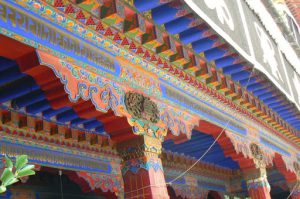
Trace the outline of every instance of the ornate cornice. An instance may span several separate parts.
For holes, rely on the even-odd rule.
[[[104,107],[103,109],[100,105],[100,110],[104,110],[105,112],[108,108],[112,108],[118,113],[119,113],[125,110],[126,109],[120,108],[114,108],[115,107],[115,101],[113,101],[113,98],[109,98],[112,96],[111,93],[110,94],[104,95],[102,99],[104,102],[107,98],[110,99],[106,102],[108,103],[104,103]],[[90,97],[89,94],[99,90],[94,90],[94,88],[88,91],[86,89],[86,85],[82,85],[82,87],[80,87],[75,95],[71,95],[72,98],[73,96],[75,100],[76,98],[76,97],[80,96],[85,99],[87,99]],[[219,96],[221,95],[216,95],[213,90],[206,87],[205,89],[209,94],[214,95],[215,95],[214,98],[223,98]],[[226,102],[228,102],[233,110],[235,110],[235,106],[232,102],[231,105],[228,99]],[[219,106],[223,106],[223,103],[220,103]],[[122,100],[117,100],[118,102],[122,102]],[[203,94],[199,92],[198,95],[199,95]],[[106,45],[109,45],[110,45],[108,41],[108,44],[106,43]],[[110,86],[108,90],[112,88]],[[171,126],[171,124],[166,125],[169,126]],[[59,19],[57,22],[60,23]],[[103,102],[99,103],[101,104],[102,103],[103,105]],[[104,91],[106,89],[105,87]],[[191,129],[190,126],[189,129]],[[103,45],[104,46],[105,46],[105,44]],[[190,114],[185,114],[188,115]],[[72,72],[74,72],[73,70]],[[75,72],[77,72],[76,70]],[[160,70],[159,72],[161,72]],[[78,74],[80,74],[79,72]],[[86,74],[85,72],[84,74]],[[226,107],[228,107],[227,105]],[[168,121],[170,121],[169,119]],[[189,125],[191,125],[190,123]],[[242,117],[242,114],[241,115]]]
[[[198,88],[199,87],[200,89],[205,88],[207,87],[203,85],[200,84],[202,84],[201,82],[194,79],[193,81],[193,78],[184,76],[182,77],[179,76],[182,82],[182,80],[188,79],[188,83],[192,81],[192,85],[193,85]],[[112,32],[108,35],[106,34],[106,30],[104,26],[103,28],[103,32],[101,31],[104,35],[113,40],[113,36],[111,36],[117,32],[112,31],[112,29],[114,28],[110,27],[110,32]],[[283,134],[288,134],[288,131],[284,130],[288,126],[284,125],[283,129],[275,127],[277,128],[271,127],[276,130],[274,131],[279,131],[285,133]],[[266,114],[271,118],[270,121],[276,120],[274,114],[269,114],[269,111],[266,111]],[[246,111],[249,116],[253,119],[255,119],[256,116],[253,115],[253,114]],[[251,100],[248,102],[252,103],[253,107],[256,107],[255,100],[253,101]],[[265,123],[263,122],[265,126],[273,125],[273,122],[269,123],[271,122]],[[91,26],[90,28],[86,27],[88,31],[89,30],[90,31],[95,28],[96,27]],[[211,92],[219,96],[216,91],[209,89],[210,91]],[[237,110],[245,113],[245,111],[241,108]],[[132,55],[130,52],[127,57],[128,58],[130,58]],[[124,50],[122,48],[124,47],[121,47],[122,52],[126,54]],[[160,67],[165,68],[165,66],[163,63]],[[260,119],[256,119],[258,121],[262,122],[262,121],[261,117]],[[135,49],[139,49],[138,48],[135,43]],[[171,69],[168,71],[177,71],[173,69]],[[121,44],[123,43],[122,40],[124,39],[121,39],[120,42]],[[128,41],[130,44],[130,40],[126,39],[128,44]],[[106,47],[110,45],[107,42]],[[224,98],[223,100],[226,102],[228,101]],[[56,21],[59,23],[61,23],[61,21]],[[42,5],[38,5],[41,6],[38,8],[41,8]],[[127,47],[130,47],[129,43]],[[135,57],[135,63],[137,59]],[[263,109],[262,112],[263,113],[265,109]],[[251,98],[254,99],[253,95]],[[94,20],[99,21],[99,20],[94,19]],[[288,129],[291,131],[292,131],[290,128]],[[118,47],[120,44],[117,44]],[[148,56],[151,58],[151,55]],[[63,19],[64,19],[63,15],[62,18]],[[92,31],[91,34],[92,35],[93,35]],[[84,13],[87,14],[89,13]],[[109,51],[112,52],[114,51]]]
[[[46,53],[38,50],[37,52],[41,63],[50,67],[65,86],[65,90],[68,94],[71,101],[74,102],[81,98],[85,100],[91,100],[97,110],[105,112],[112,108],[116,116],[123,116],[127,117],[129,124],[133,126],[136,134],[140,133],[141,129],[143,133],[151,131],[162,139],[166,134],[168,127],[173,134],[179,135],[179,133],[183,133],[190,137],[193,126],[197,124],[197,120],[189,114],[181,111],[174,112],[175,108],[167,105],[168,109],[163,108],[165,105],[161,102],[151,100],[150,98],[138,93],[134,93],[127,87],[101,76],[96,76],[91,72]],[[178,124],[176,121],[172,126],[169,121],[173,121],[179,113],[185,117],[177,118]],[[162,107],[162,111],[158,111],[160,107]],[[142,130],[146,127],[146,131]],[[193,125],[190,123],[195,122]]]
[[[0,128],[3,133],[10,136],[22,138],[30,143],[34,146],[37,139],[41,144],[52,146],[57,148],[55,149],[59,149],[59,147],[67,147],[71,149],[80,149],[80,151],[86,151],[92,156],[97,153],[105,153],[108,157],[112,156],[114,159],[117,155],[117,152],[111,147],[112,145],[111,140],[106,136],[93,134],[92,132],[79,131],[78,129],[72,129],[67,126],[59,125],[58,126],[55,122],[51,122],[43,120],[20,113],[8,110],[0,110]]]
[[[121,176],[122,175],[108,175],[100,173],[90,173],[81,171],[77,171],[79,172],[76,172],[77,177],[82,179],[86,181],[88,183],[90,190],[95,191],[96,189],[100,189],[104,192],[109,192],[107,191],[114,192],[120,198],[122,198],[124,193],[124,187],[123,180]],[[73,176],[69,177],[76,182],[76,177],[71,177]]]

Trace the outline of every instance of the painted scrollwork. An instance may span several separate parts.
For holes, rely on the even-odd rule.
[[[195,117],[188,113],[177,110],[175,110],[171,107],[167,107],[166,105],[162,104],[158,104],[159,109],[161,113],[160,118],[160,119],[166,126],[166,128],[170,129],[170,130],[172,134],[177,136],[181,133],[186,135],[189,138],[191,138],[192,131],[195,126],[198,126],[199,122],[199,118]]]
[[[37,53],[39,57],[41,64],[45,65],[51,68],[59,79],[64,84],[65,90],[68,93],[70,101],[75,102],[81,98],[85,100],[91,100],[97,110],[104,112],[106,112],[111,108],[117,116],[126,116],[124,101],[124,92],[121,87],[105,78],[100,77],[93,74],[78,66],[69,63],[51,55],[45,52],[38,50]]]
[[[173,184],[170,186],[174,189],[176,196],[180,196],[184,198],[207,198],[208,192],[209,191],[202,188],[203,187],[188,185],[177,184]]]
[[[84,179],[88,184],[91,190],[94,190],[100,188],[103,192],[107,192],[109,191],[113,192],[117,195],[121,192],[123,191],[123,186],[121,178],[121,176],[107,175],[108,174],[98,173],[90,173],[79,171],[80,172],[76,172],[77,176],[80,178]]]
[[[167,134],[167,130],[166,128],[162,128],[155,125],[149,124],[148,123],[141,120],[134,119],[132,118],[128,118],[128,122],[133,128],[133,133],[137,135],[145,135],[156,138],[162,141],[164,140],[164,138]]]
[[[156,104],[147,97],[146,97],[141,94],[131,92],[127,92],[125,96],[125,101],[126,107],[128,111],[132,116],[133,118],[140,119],[145,119],[143,120],[149,121],[153,123],[157,123],[159,120],[159,111]]]
[[[42,51],[37,51],[41,64],[46,65],[51,68],[64,85],[65,90],[68,94],[71,101],[75,102],[81,98],[85,100],[91,100],[97,110],[104,112],[106,112],[111,108],[117,116],[126,116],[136,131],[133,133],[140,134],[144,129],[147,134],[152,134],[157,137],[166,136],[167,129],[170,129],[174,135],[185,134],[189,137],[194,126],[198,124],[197,118],[190,115],[182,111],[176,110],[161,103],[156,103],[149,98],[137,93],[131,92],[124,93],[126,89],[110,80],[91,73],[83,68],[69,63]],[[145,122],[142,124],[136,120]]]

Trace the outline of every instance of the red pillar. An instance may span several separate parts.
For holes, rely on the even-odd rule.
[[[291,196],[292,199],[300,199],[300,194],[299,190],[295,193],[293,192]]]
[[[265,168],[260,168],[258,169],[254,169],[250,171],[247,171],[246,176],[248,192],[251,199],[271,199],[270,192],[270,186],[267,179],[266,170]]]
[[[122,172],[124,183],[124,191],[126,199],[169,199],[161,159],[158,157],[161,152],[161,142],[159,139],[144,135],[118,144],[117,149],[123,160],[122,165]]]
[[[297,181],[292,182],[288,182],[288,186],[291,193],[292,192],[290,196],[291,199],[300,199],[300,182],[296,180]]]
[[[258,187],[256,188],[252,188],[248,189],[249,195],[251,199],[271,199],[269,191],[269,188],[265,187]]]

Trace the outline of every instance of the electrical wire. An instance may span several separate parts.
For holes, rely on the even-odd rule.
[[[182,177],[193,168],[196,164],[200,162],[204,157],[211,149],[215,144],[221,136],[229,124],[231,122],[228,120],[225,126],[219,134],[214,141],[209,147],[198,160],[193,163],[188,169],[179,175],[168,183],[168,184],[172,185],[171,184]]]
[[[62,172],[60,169],[59,172],[60,184],[61,198],[62,199],[64,199],[63,192],[62,178],[61,175],[62,177]]]
[[[297,186],[299,186],[299,182],[297,181],[292,190],[288,196],[287,199],[289,199],[291,197]]]

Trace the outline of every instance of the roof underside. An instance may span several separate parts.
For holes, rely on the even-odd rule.
[[[242,87],[246,87],[248,91],[261,101],[280,116],[284,120],[288,123],[295,129],[300,130],[300,115],[297,109],[290,103],[288,103],[286,98],[271,84],[262,75],[257,75],[251,74],[251,68],[248,63],[244,61],[237,53],[232,52],[229,45],[220,40],[220,36],[216,34],[208,24],[203,21],[200,25],[197,26],[193,25],[199,23],[199,17],[194,15],[189,11],[184,9],[184,4],[180,1],[138,0],[134,0],[136,9],[143,13],[147,12],[151,13],[153,21],[159,26],[164,26],[167,32],[171,35],[178,38],[183,45],[192,47],[193,51],[197,54],[203,53],[208,63],[214,61],[216,68],[221,71],[226,75],[230,76],[235,82],[239,82]],[[298,4],[299,0],[295,0],[295,5]],[[181,13],[185,10],[184,14]]]
[[[174,152],[197,159],[204,155],[204,156],[202,160],[204,162],[210,163],[215,165],[232,169],[238,169],[239,167],[238,163],[231,158],[229,157],[225,157],[224,153],[220,145],[216,142],[206,155],[205,156],[204,154],[212,144],[213,143],[215,139],[210,135],[197,131],[193,131],[192,136],[190,140],[183,143],[177,144],[170,140],[165,141],[162,147],[166,150]]]
[[[69,102],[68,97],[59,79],[55,77],[54,73],[50,69],[45,66],[38,66],[26,72],[40,79],[45,79],[44,84],[38,85],[33,77],[25,73],[22,73],[17,63],[4,57],[0,57],[0,104],[11,103],[12,108],[21,112],[34,116],[38,115],[49,121],[54,118],[58,124],[64,124],[69,122],[72,128],[84,129],[84,131],[90,131],[99,134],[105,134],[102,123],[96,118],[97,113],[93,112],[94,107],[92,103],[88,102],[73,104]],[[101,115],[100,111],[98,115]]]

